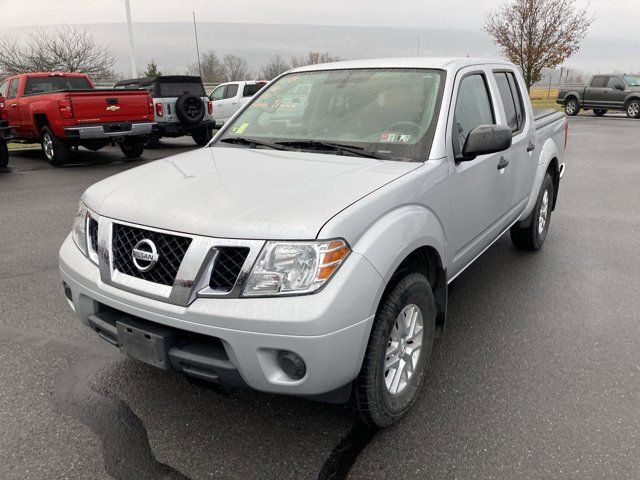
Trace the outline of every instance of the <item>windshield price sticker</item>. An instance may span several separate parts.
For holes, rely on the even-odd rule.
[[[380,139],[381,142],[390,143],[398,142],[399,143],[410,143],[411,139],[411,135],[407,134],[394,133],[388,132],[382,132]]]

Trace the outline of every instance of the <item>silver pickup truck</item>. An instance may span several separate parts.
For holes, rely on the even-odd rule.
[[[507,230],[516,248],[535,252],[545,243],[563,172],[567,122],[563,113],[549,112],[535,117],[522,78],[513,65],[498,60],[411,58],[356,61],[304,67],[282,74],[233,117],[206,148],[167,158],[115,175],[88,188],[81,200],[72,231],[60,249],[59,263],[66,296],[81,321],[126,354],[157,367],[224,384],[336,402],[349,401],[365,422],[382,427],[396,422],[417,398],[435,338],[443,332],[446,323],[448,285]],[[287,104],[294,91],[306,93],[302,108]]]

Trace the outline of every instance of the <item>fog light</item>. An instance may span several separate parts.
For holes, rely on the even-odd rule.
[[[306,366],[302,358],[295,353],[288,351],[279,351],[278,356],[278,362],[280,367],[286,375],[295,380],[302,379],[306,373]]]

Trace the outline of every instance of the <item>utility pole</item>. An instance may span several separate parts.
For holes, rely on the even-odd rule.
[[[201,61],[199,50],[199,46],[197,29],[195,13],[193,10],[193,19],[195,38],[196,47],[198,62],[199,74],[201,78],[202,76]]]
[[[420,37],[418,37],[417,40],[417,51],[416,56],[420,57]]]
[[[136,78],[138,76],[136,63],[134,42],[132,22],[131,19],[130,0],[125,0],[125,5],[128,28],[129,42],[130,65],[132,78]]]

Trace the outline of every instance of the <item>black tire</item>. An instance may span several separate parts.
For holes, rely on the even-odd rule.
[[[352,393],[351,404],[366,424],[381,428],[394,424],[408,411],[418,396],[433,345],[436,313],[435,304],[431,287],[426,277],[419,273],[409,273],[399,279],[395,285],[382,301],[375,318],[362,367],[358,377],[354,382]],[[392,345],[391,338],[392,331],[397,327],[401,313],[412,305],[417,307],[422,315],[423,326],[422,335],[422,346],[412,375],[408,377],[404,389],[392,394],[386,383],[388,378],[395,371],[386,368],[388,348]],[[404,346],[400,352],[405,355]],[[393,389],[393,379],[390,385]]]
[[[580,111],[580,106],[577,99],[576,99],[572,97],[565,102],[565,112],[567,116],[577,116]]]
[[[195,125],[201,122],[205,115],[205,104],[201,98],[193,94],[187,93],[178,98],[175,105],[175,112],[179,119],[186,125]]]
[[[628,102],[625,108],[627,116],[630,118],[636,118],[634,119],[640,118],[640,99],[632,99],[632,100]]]
[[[41,129],[41,146],[45,157],[52,166],[58,166],[67,162],[69,157],[69,146],[61,139],[55,136],[55,135],[49,127],[46,126]]]
[[[157,133],[151,133],[147,138],[145,142],[145,148],[157,148],[161,145],[160,140],[160,135]]]
[[[132,159],[139,158],[143,154],[145,145],[145,138],[126,138],[125,141],[120,143],[119,145],[122,152],[127,158]]]
[[[548,233],[551,217],[554,194],[554,185],[553,180],[550,174],[546,173],[540,192],[528,225],[523,227],[518,224],[511,227],[510,234],[513,245],[519,250],[536,251],[540,249],[544,243]],[[545,220],[541,231],[541,214],[544,215]]]
[[[192,133],[192,137],[195,143],[199,146],[206,146],[213,137],[212,132],[208,127],[203,127]]]
[[[8,146],[6,141],[4,138],[0,137],[0,168],[4,168],[8,166],[9,159],[9,155]]]
[[[594,109],[593,111],[594,115],[600,117],[604,116],[607,112],[607,110],[605,109]]]

